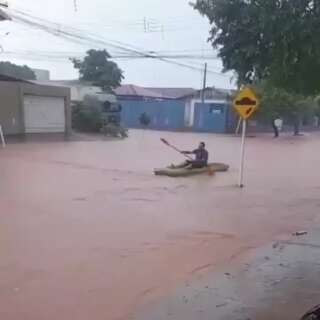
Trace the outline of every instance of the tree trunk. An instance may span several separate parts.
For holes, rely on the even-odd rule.
[[[300,121],[299,117],[298,117],[294,119],[294,135],[297,136],[300,134]]]
[[[274,138],[278,138],[279,136],[279,132],[278,128],[275,124],[275,120],[272,120],[272,127],[274,131]]]

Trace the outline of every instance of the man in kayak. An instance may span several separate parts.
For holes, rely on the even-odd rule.
[[[182,153],[186,155],[195,155],[195,160],[189,160],[185,161],[182,165],[178,166],[178,168],[187,168],[191,169],[196,168],[202,168],[207,166],[208,164],[209,154],[205,147],[205,143],[201,141],[198,147],[198,148],[192,151],[183,151]]]

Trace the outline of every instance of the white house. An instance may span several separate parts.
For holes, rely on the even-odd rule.
[[[92,84],[88,83],[78,80],[55,80],[50,82],[57,85],[60,85],[65,87],[69,87],[71,90],[71,101],[77,102],[82,101],[86,95],[92,95],[101,94],[103,93],[100,87],[94,86]]]
[[[184,97],[185,103],[185,124],[186,128],[191,128],[194,126],[195,116],[195,108],[196,104],[202,103],[203,100],[205,104],[227,104],[230,100],[233,91],[231,90],[218,89],[213,87],[209,87],[204,90],[198,90]]]
[[[41,69],[32,68],[32,70],[34,73],[36,77],[36,80],[41,81],[49,81],[50,79],[50,72],[49,70]]]

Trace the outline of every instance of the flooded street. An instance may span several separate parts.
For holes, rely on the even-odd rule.
[[[6,150],[0,150],[1,175],[0,184],[0,318],[7,320],[68,320],[72,318],[79,320],[128,320],[154,302],[169,296],[185,283],[230,266],[236,269],[245,254],[276,241],[285,239],[297,230],[309,229],[319,222],[319,207],[320,173],[317,166],[320,160],[320,134],[311,134],[296,138],[289,136],[274,140],[269,135],[248,139],[246,159],[245,189],[236,188],[240,143],[239,138],[203,134],[131,131],[129,139],[122,141],[95,140],[67,142],[36,142],[9,144]],[[184,160],[181,156],[160,143],[161,136],[183,149],[193,149],[201,141],[205,141],[212,161],[228,163],[231,171],[213,176],[207,175],[176,179],[153,176],[153,169]]]
[[[187,281],[182,285],[171,295],[151,304],[142,312],[137,313],[134,319],[138,320],[154,319],[152,320],[179,319],[191,320],[195,319],[208,320],[214,319],[223,320],[246,320],[250,319],[259,320],[279,319],[283,320],[299,320],[306,312],[319,305],[319,249],[320,231],[318,227],[302,237],[279,241],[258,249],[253,249],[238,259],[237,264],[228,264],[211,274],[204,275],[195,281]]]

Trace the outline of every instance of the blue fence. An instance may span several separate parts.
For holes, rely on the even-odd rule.
[[[204,104],[200,103],[196,103],[195,107],[194,122],[194,130],[200,132],[224,133],[228,132],[227,131],[227,122],[229,110],[228,104],[222,103],[208,103]]]
[[[185,101],[166,100],[168,101],[145,101],[123,100],[119,101],[122,106],[122,121],[125,126],[129,128],[146,128],[161,130],[182,130],[184,127]],[[150,119],[150,123],[148,126],[144,126],[141,122],[141,118],[142,114],[146,115]]]

